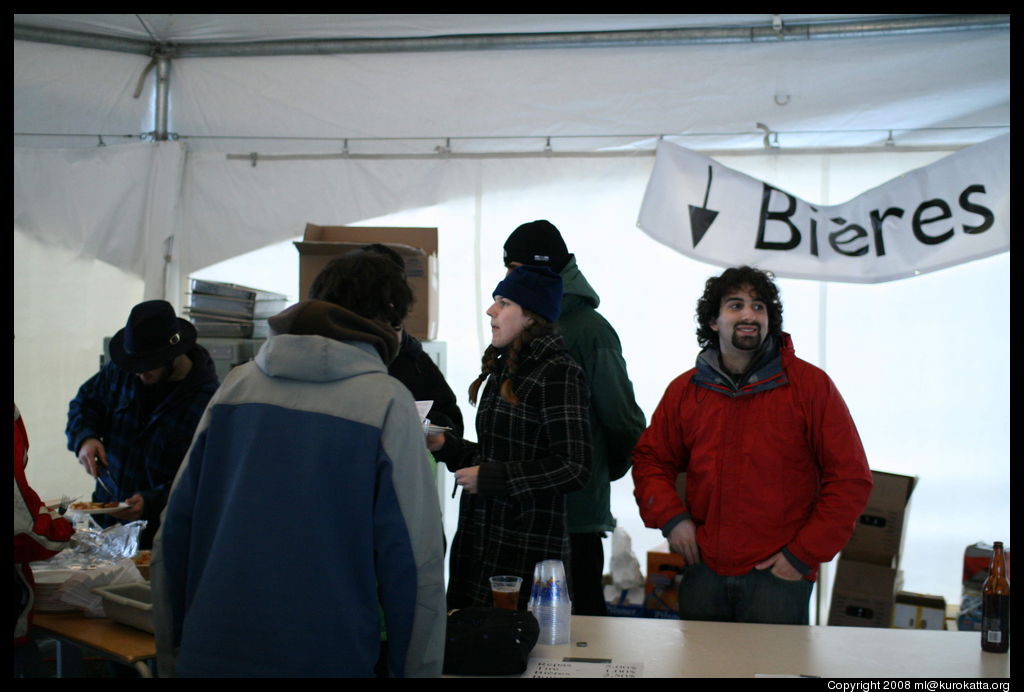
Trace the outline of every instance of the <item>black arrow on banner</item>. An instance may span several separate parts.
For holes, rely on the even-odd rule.
[[[708,182],[703,205],[702,207],[696,207],[688,204],[693,244],[694,249],[706,233],[710,226],[718,215],[718,211],[708,209],[707,205],[712,179],[712,167],[708,166]]]

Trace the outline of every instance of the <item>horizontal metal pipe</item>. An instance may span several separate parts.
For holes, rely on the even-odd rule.
[[[16,24],[13,28],[13,39],[101,50],[149,55],[154,52],[154,42],[148,41],[108,36],[98,34],[55,29],[47,29]]]
[[[288,161],[351,160],[405,160],[409,161],[438,160],[528,159],[596,159],[653,157],[657,153],[653,148],[630,150],[596,151],[487,152],[402,154],[348,154],[342,153],[308,154],[225,154],[225,159],[231,161],[243,161],[254,166],[262,162]],[[887,146],[871,145],[860,147],[802,147],[765,149],[761,147],[741,149],[710,149],[695,147],[690,149],[707,156],[789,155],[828,154],[900,153],[919,152],[958,151],[970,145],[943,144],[922,146]]]
[[[43,42],[150,55],[158,48],[175,57],[214,57],[463,51],[561,48],[629,47],[723,43],[735,43],[852,38],[972,30],[1010,29],[1009,14],[928,15],[855,21],[784,23],[778,29],[769,25],[734,27],[700,27],[649,30],[523,34],[463,35],[415,38],[291,40],[284,41],[218,42],[180,42],[174,44],[108,37],[96,34],[14,25],[14,39]]]

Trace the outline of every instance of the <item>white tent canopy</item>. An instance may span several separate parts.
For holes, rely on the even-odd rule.
[[[667,138],[819,203],[836,203],[952,151],[1010,131],[1009,15],[15,15],[14,52],[15,394],[34,446],[30,478],[53,493],[65,492],[68,474],[88,485],[61,441],[66,402],[94,368],[102,339],[121,326],[131,305],[144,297],[165,297],[180,306],[190,274],[244,283],[297,297],[297,257],[288,243],[309,222],[439,226],[441,277],[440,338],[448,343],[449,379],[459,395],[477,367],[484,331],[477,318],[500,272],[500,244],[516,224],[545,216],[559,226],[603,300],[602,311],[619,330],[641,404],[649,417],[667,382],[693,362],[692,306],[711,267],[673,254],[635,229],[636,216],[658,139]],[[922,476],[911,520],[920,518],[913,589],[955,595],[958,552],[970,541],[1008,536],[1008,496],[966,530],[949,517],[948,493],[964,488],[966,504],[1008,479],[1008,327],[992,313],[983,370],[950,386],[945,375],[973,352],[975,321],[1009,292],[1006,255],[911,280],[871,288],[784,281],[787,323],[802,356],[829,369],[854,412],[875,468]],[[634,535],[641,532],[624,479],[614,511]],[[991,468],[972,482],[956,474],[971,453]],[[929,496],[947,499],[943,512],[927,509]],[[904,436],[890,428],[895,417],[904,417]],[[651,531],[638,549],[661,540]]]
[[[143,151],[94,151],[99,141],[111,146],[154,131],[154,88],[136,89],[158,80],[148,55],[15,40],[16,224],[38,236],[76,248],[105,248],[97,257],[145,277],[148,295],[163,295],[162,243],[173,235],[178,268],[185,273],[295,234],[297,226],[260,203],[239,205],[257,217],[228,225],[189,204],[204,192],[228,199],[220,187],[252,189],[253,178],[301,180],[291,166],[246,171],[251,154],[338,154],[340,158],[321,167],[330,196],[302,181],[292,207],[315,212],[314,198],[332,200],[322,219],[342,222],[439,202],[437,182],[454,156],[504,152],[563,155],[581,151],[650,154],[658,137],[670,137],[694,149],[730,150],[759,148],[763,140],[782,149],[894,145],[942,148],[981,141],[1009,129],[1009,32],[986,17],[953,31],[885,33],[873,37],[650,45],[634,41],[615,47],[449,50],[359,53],[175,58],[174,53],[218,45],[225,54],[272,39],[295,49],[314,39],[334,39],[340,51],[353,36],[378,40],[458,34],[494,39],[496,31],[552,36],[554,32],[666,31],[771,24],[768,15],[252,15],[16,15],[16,25],[65,39],[82,33],[155,46],[171,56],[166,62],[168,135],[186,147],[134,147]],[[866,16],[786,15],[780,26],[839,26],[866,32]],[[149,207],[92,222],[79,209],[97,207],[95,199],[131,198]],[[41,190],[39,177],[70,187],[63,208],[32,204],[30,190]],[[343,150],[353,155],[425,155],[396,165],[341,157]],[[36,151],[47,146],[90,148],[76,156]],[[81,220],[81,224],[55,223],[55,216]],[[893,18],[873,19],[895,32]],[[132,184],[128,189],[116,171],[123,171]],[[224,153],[246,157],[228,161]]]

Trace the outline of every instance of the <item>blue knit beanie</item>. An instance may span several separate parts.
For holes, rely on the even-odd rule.
[[[515,268],[496,287],[491,296],[502,296],[537,314],[552,323],[558,323],[563,292],[562,281],[560,276],[547,267],[523,265]]]

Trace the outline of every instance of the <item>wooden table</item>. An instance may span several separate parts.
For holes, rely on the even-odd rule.
[[[815,626],[768,625],[609,617],[573,616],[570,644],[559,646],[535,646],[530,658],[560,660],[564,658],[608,659],[620,664],[642,663],[644,677],[753,677],[759,675],[804,675],[828,678],[946,678],[950,679],[1005,678],[1010,676],[1010,659],[1008,654],[990,654],[980,650],[980,633],[970,632]],[[102,618],[87,618],[80,614],[36,613],[35,627],[63,642],[98,651],[116,661],[136,668],[143,677],[152,677],[148,662],[156,658],[154,635]],[[58,648],[58,677],[64,676],[60,653]]]
[[[573,616],[570,644],[561,646],[536,646],[530,658],[561,660],[565,657],[611,659],[616,663],[642,663],[644,677],[753,677],[757,675],[803,675],[833,678],[1001,678],[1010,676],[1009,655],[981,652],[979,632],[814,626],[770,625],[667,620],[636,618]]]
[[[156,658],[155,638],[152,634],[114,621],[108,618],[87,617],[80,613],[38,613],[34,613],[34,626],[47,635],[54,637],[57,642],[57,677],[75,676],[74,666],[82,648],[93,650],[112,660],[136,669],[142,677],[153,677],[149,663]],[[64,644],[71,644],[75,651],[66,651]]]

